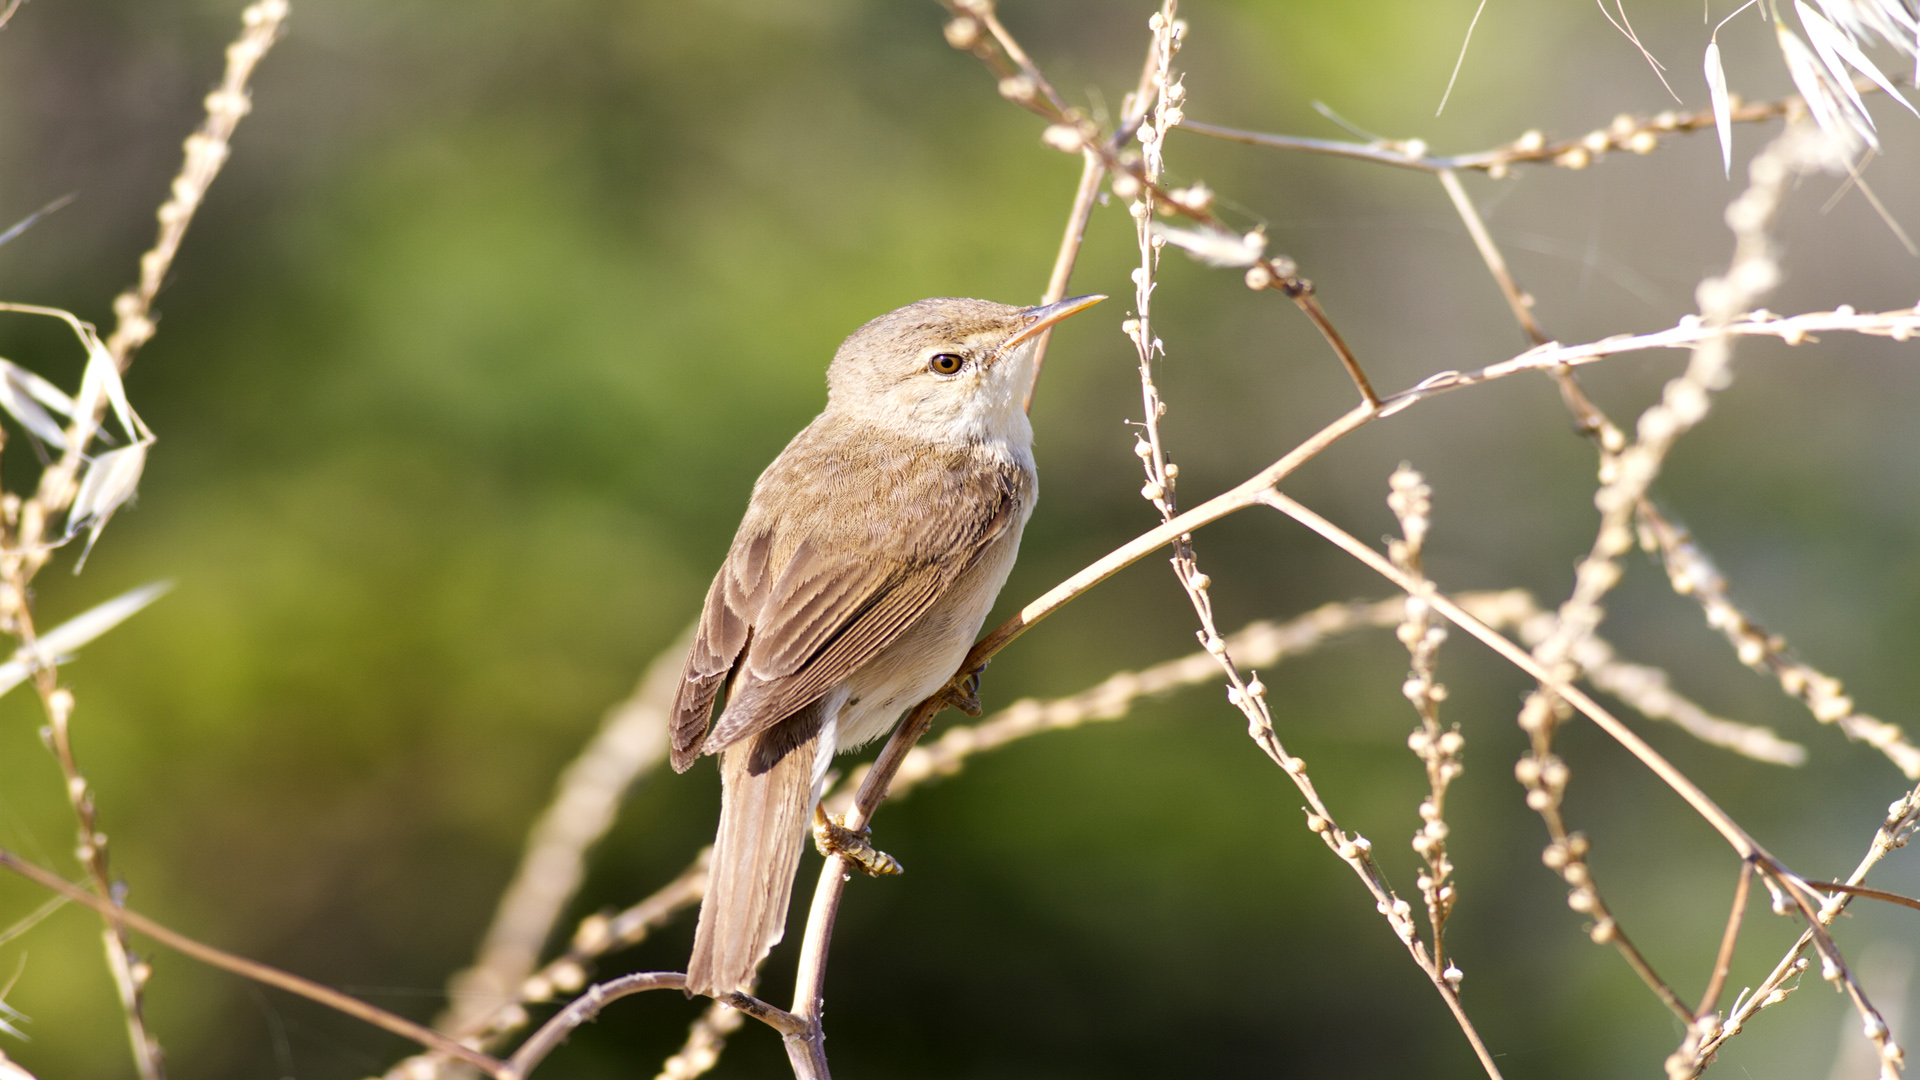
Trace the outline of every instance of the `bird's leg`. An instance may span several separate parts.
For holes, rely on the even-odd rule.
[[[944,702],[971,717],[977,718],[983,715],[983,710],[978,694],[981,668],[969,672],[962,678],[946,685],[940,693]]]
[[[874,847],[870,841],[870,831],[865,828],[855,830],[847,828],[842,821],[827,814],[817,803],[814,812],[813,831],[816,847],[825,858],[843,854],[854,867],[872,878],[903,873],[903,867],[896,859]]]

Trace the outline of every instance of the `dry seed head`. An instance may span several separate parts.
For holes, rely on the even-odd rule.
[[[1246,271],[1244,278],[1246,286],[1252,291],[1260,291],[1272,286],[1274,279],[1273,274],[1264,263],[1256,263]]]
[[[1018,74],[1002,79],[998,85],[998,91],[1004,97],[1019,104],[1029,104],[1037,99],[1038,89],[1035,80],[1024,74]]]
[[[979,22],[970,16],[963,15],[948,22],[943,29],[944,35],[951,47],[964,50],[972,48],[979,40],[981,28]]]
[[[1442,979],[1457,991],[1463,981],[1464,973],[1456,965],[1450,964],[1442,973]]]
[[[548,975],[553,985],[560,991],[571,993],[582,988],[586,981],[586,971],[577,962],[566,961],[554,966]]]
[[[1043,144],[1067,153],[1078,153],[1085,147],[1085,140],[1077,127],[1070,124],[1053,124],[1044,130],[1041,137]]]
[[[611,922],[604,913],[596,913],[582,920],[573,938],[574,947],[581,952],[596,953],[603,951],[611,944]]]
[[[1545,136],[1540,130],[1534,129],[1526,132],[1512,144],[1515,150],[1524,153],[1532,153],[1537,152],[1545,146]]]

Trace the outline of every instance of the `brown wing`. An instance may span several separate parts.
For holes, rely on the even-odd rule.
[[[981,468],[970,455],[952,468],[927,469],[925,460],[874,460],[903,456],[865,447],[861,461],[783,473],[780,461],[768,470],[728,558],[712,586],[673,712],[672,761],[682,772],[699,752],[712,752],[766,729],[804,708],[886,647],[935,603],[1015,519],[1026,486],[1013,468]],[[873,491],[871,468],[894,468],[924,479],[910,488],[893,482]],[[702,739],[715,696],[730,679],[727,706],[711,734]],[[769,482],[806,487],[810,498],[766,499]],[[781,518],[758,512],[775,500],[790,508]]]

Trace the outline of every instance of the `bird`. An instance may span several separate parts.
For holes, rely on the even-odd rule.
[[[847,336],[828,366],[828,405],[759,476],[735,537],[709,589],[670,712],[670,761],[683,774],[701,755],[718,755],[722,784],[720,820],[687,973],[687,993],[719,997],[750,988],[755,969],[782,937],[799,856],[835,755],[888,733],[906,710],[949,685],[1009,574],[1038,493],[1031,426],[1024,408],[1043,331],[1106,297],[1093,294],[1030,307],[961,298],[922,299],[874,319]]]

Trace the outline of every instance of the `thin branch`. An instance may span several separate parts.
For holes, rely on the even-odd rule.
[[[1449,156],[1431,156],[1421,140],[1384,140],[1373,142],[1354,142],[1272,134],[1183,120],[1179,128],[1201,135],[1250,145],[1352,159],[1427,172],[1478,170],[1501,179],[1515,164],[1546,164],[1569,169],[1583,169],[1607,152],[1626,151],[1645,156],[1658,148],[1661,137],[1714,129],[1715,119],[1711,109],[1685,113],[1665,111],[1648,118],[1622,114],[1604,128],[1597,128],[1580,138],[1549,142],[1539,130],[1528,131],[1508,144],[1490,150]],[[1732,122],[1753,123],[1805,114],[1804,100],[1795,94],[1773,102],[1737,104],[1730,112]],[[1863,78],[1854,83],[1860,93],[1878,92],[1880,87]]]
[[[586,985],[593,960],[616,950],[637,945],[678,913],[697,905],[706,892],[711,847],[703,848],[680,875],[644,899],[615,914],[595,913],[580,922],[566,951],[514,985],[505,1001],[497,1001],[491,1011],[470,1017],[464,1027],[442,1030],[463,1042],[487,1049],[531,1022],[526,1005],[548,1002],[561,993],[573,993]],[[445,1058],[430,1052],[402,1060],[386,1071],[385,1080],[417,1080],[438,1075]]]
[[[1803,703],[1818,722],[1837,726],[1850,739],[1864,742],[1882,752],[1910,779],[1920,779],[1920,751],[1898,726],[1858,712],[1839,680],[1797,660],[1784,639],[1769,632],[1731,601],[1727,583],[1691,535],[1645,502],[1636,510],[1643,535],[1659,552],[1674,592],[1697,600],[1709,626],[1719,629],[1733,646],[1740,662],[1757,671],[1773,675],[1785,693]]]
[[[1501,362],[1466,372],[1447,370],[1433,374],[1410,389],[1381,399],[1381,415],[1390,415],[1429,397],[1526,371],[1549,371],[1560,366],[1579,366],[1620,354],[1657,349],[1694,349],[1718,336],[1777,338],[1792,346],[1815,340],[1820,332],[1845,332],[1884,337],[1903,342],[1920,335],[1920,307],[1873,313],[1857,313],[1849,306],[1783,318],[1763,309],[1734,315],[1724,326],[1709,326],[1696,316],[1685,316],[1672,328],[1639,335],[1616,335],[1596,341],[1569,346],[1550,342]]]
[[[1104,159],[1117,155],[1138,129],[1152,100],[1151,89],[1158,69],[1159,51],[1149,48],[1138,85],[1123,101],[1119,126],[1108,142],[1106,155],[1084,150],[1082,171],[1059,251],[1041,303],[1049,304],[1065,298],[1101,181],[1106,174]],[[1038,337],[1034,352],[1034,378],[1027,391],[1022,407],[1029,412],[1053,331],[1049,326]]]
[[[623,997],[660,989],[686,989],[686,975],[679,972],[642,972],[631,974],[593,986],[553,1017],[521,1045],[505,1065],[503,1080],[522,1080],[578,1027],[595,1019],[608,1004]],[[716,999],[746,1015],[759,1020],[791,1039],[804,1030],[804,1022],[783,1010],[743,993],[736,992]]]
[[[1534,346],[1545,345],[1549,340],[1532,313],[1532,298],[1519,288],[1477,210],[1461,185],[1455,169],[1441,169],[1437,174],[1442,185],[1460,216],[1482,258],[1505,298],[1514,316]]]
[[[1430,590],[1425,596],[1437,610],[1566,701],[1589,718],[1692,807],[1741,857],[1777,863],[1766,850],[1679,770],[1617,718],[1582,691],[1549,673],[1532,655],[1481,622],[1443,594]],[[1421,584],[1397,569],[1391,562],[1324,518],[1279,491],[1271,491],[1259,500],[1302,523],[1399,587],[1414,593]]]
[[[1807,970],[1809,964],[1801,954],[1817,941],[1811,924],[1766,977],[1743,1002],[1736,1002],[1719,1031],[1702,1043],[1686,1077],[1698,1075],[1726,1041],[1740,1033],[1758,1012],[1784,1001],[1794,988],[1788,982]],[[1867,851],[1847,880],[1847,884],[1859,884],[1871,869],[1894,850],[1906,845],[1920,826],[1920,786],[1891,804]],[[1812,921],[1813,925],[1830,925],[1852,901],[1850,896],[1841,893],[1827,900]]]
[[[111,903],[10,852],[0,849],[0,866],[100,913],[112,926],[129,928],[206,964],[275,987],[319,1003],[479,1068],[490,1076],[507,1077],[506,1064],[428,1028],[310,980],[204,944],[169,929],[133,911]]]
[[[1879,1019],[1824,927],[1812,888],[1757,842],[1696,785],[1628,727],[1584,693],[1555,675],[1537,659],[1482,623],[1436,590],[1424,594],[1435,609],[1539,681],[1542,687],[1588,717],[1693,808],[1741,856],[1773,880],[1808,919],[1812,943],[1822,954],[1824,976],[1840,983],[1864,1017],[1871,1021]],[[1278,491],[1269,492],[1262,501],[1305,525],[1410,593],[1421,586],[1371,549],[1324,518]],[[1672,1008],[1672,990],[1656,980],[1642,958],[1635,966]],[[1883,1020],[1875,1042],[1887,1039]],[[1692,1015],[1682,1005],[1679,1010],[1689,1022]],[[1638,953],[1627,953],[1631,962]]]
[[[1696,1017],[1702,1017],[1715,1012],[1731,967],[1733,955],[1742,923],[1751,884],[1753,868],[1751,863],[1743,862],[1726,926],[1708,985],[1702,996],[1701,1003],[1695,1011]]]

